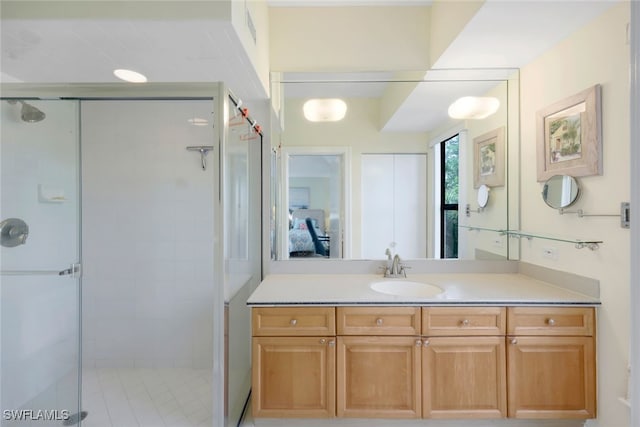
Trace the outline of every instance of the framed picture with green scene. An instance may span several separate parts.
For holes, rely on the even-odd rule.
[[[576,177],[602,174],[602,135],[601,112],[601,85],[595,85],[579,93],[557,102],[537,112],[537,181],[545,181],[555,175],[566,175]]]
[[[491,131],[474,138],[474,162],[473,166],[474,170],[474,188],[479,188],[482,184],[492,187],[504,186],[505,180],[504,126]]]

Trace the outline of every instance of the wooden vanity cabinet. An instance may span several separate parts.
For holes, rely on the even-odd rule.
[[[543,307],[517,307],[508,309],[508,335],[507,339],[508,373],[508,417],[519,418],[544,418],[557,419],[566,418],[587,419],[596,417],[596,365],[595,342],[595,310],[591,308]]]
[[[423,417],[444,419],[467,418],[503,418],[507,416],[507,392],[505,340],[506,312],[505,307],[423,307],[422,393]]]
[[[421,370],[420,307],[337,307],[337,316],[338,343],[337,352],[337,417],[374,418],[421,418]]]
[[[372,307],[256,307],[252,308],[253,344],[253,379],[252,400],[254,417],[283,417],[432,418],[460,418],[586,419],[596,417],[595,309],[590,307]]]
[[[262,307],[252,309],[253,336],[252,341],[252,407],[254,417],[272,417],[323,418],[335,416],[335,365],[336,361],[335,312],[334,307],[307,307],[303,308],[277,307]]]

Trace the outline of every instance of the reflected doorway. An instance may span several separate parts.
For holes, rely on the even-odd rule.
[[[348,188],[347,177],[348,153],[346,149],[334,148],[324,150],[316,148],[290,147],[283,150],[284,178],[282,182],[286,183],[283,193],[283,205],[288,207],[283,213],[281,230],[286,234],[281,237],[282,246],[281,250],[282,258],[343,258],[348,256],[346,217],[348,214],[346,193]]]

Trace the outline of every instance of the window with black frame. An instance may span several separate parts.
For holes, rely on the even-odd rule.
[[[458,202],[459,186],[459,135],[455,135],[441,143],[440,152],[440,181],[441,185],[440,198],[440,258],[458,258],[458,220],[459,206]]]

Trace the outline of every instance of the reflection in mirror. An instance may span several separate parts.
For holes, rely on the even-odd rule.
[[[271,247],[277,247],[276,259],[295,259],[317,254],[307,240],[305,249],[294,251],[293,234],[303,234],[294,228],[293,213],[296,209],[321,209],[324,219],[317,222],[316,234],[326,238],[330,258],[359,259],[385,259],[385,248],[395,246],[396,252],[405,259],[441,257],[441,244],[452,234],[441,231],[441,220],[452,213],[442,209],[442,203],[464,206],[477,198],[473,180],[474,155],[473,142],[475,137],[500,128],[506,128],[504,150],[508,150],[509,143],[517,144],[517,126],[509,126],[509,117],[517,118],[517,102],[512,99],[517,82],[517,72],[513,70],[442,70],[425,73],[343,73],[339,74],[301,73],[274,75],[273,87],[280,100],[275,110],[279,113],[279,126],[271,137],[278,156],[278,182],[274,184],[277,200],[274,216],[277,222]],[[489,209],[486,215],[456,221],[456,228],[474,225],[500,230],[508,229],[507,180],[505,175],[504,185],[493,187]],[[491,97],[500,101],[497,111],[486,118],[452,119],[448,114],[449,105],[464,96]],[[446,150],[441,148],[441,143],[454,137],[461,142],[455,159],[459,171],[455,176],[458,198],[457,202],[440,202],[444,178],[440,176]],[[309,99],[341,98],[346,105],[345,117],[336,121],[310,121],[303,115],[303,106]],[[456,230],[458,257],[476,259],[479,246],[490,245],[484,251],[499,251],[496,257],[507,258],[507,242],[498,246],[490,236],[477,237]],[[336,171],[329,166],[299,166],[289,160],[291,155],[329,154],[330,148],[344,154],[342,168]],[[341,185],[332,190],[312,186],[310,181],[318,181],[332,179]],[[320,156],[317,161],[326,163],[328,159]],[[319,201],[316,191],[326,199]]]
[[[333,150],[322,152],[310,152],[306,150],[292,148],[285,150],[287,170],[286,188],[287,224],[286,230],[287,236],[283,241],[287,246],[285,250],[289,258],[310,257],[338,258],[342,256],[344,230],[342,216],[344,209],[344,183],[343,174],[344,154]]]
[[[481,184],[477,191],[477,201],[480,208],[485,208],[487,205],[489,198],[489,194],[490,190],[488,186],[484,184]]]
[[[547,205],[555,209],[562,209],[571,206],[578,198],[580,191],[578,183],[574,177],[563,175],[555,175],[548,179],[544,184],[542,194],[543,199]]]

